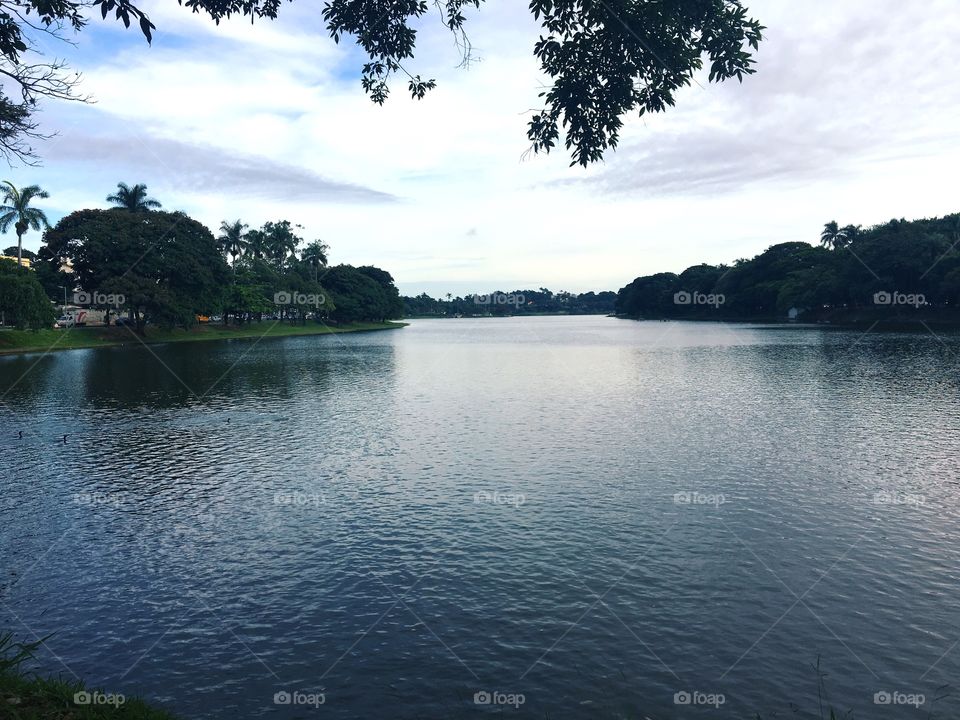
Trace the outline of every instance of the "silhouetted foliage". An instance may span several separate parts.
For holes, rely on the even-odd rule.
[[[782,318],[793,308],[797,317],[814,320],[845,312],[869,309],[935,313],[960,307],[960,215],[914,221],[896,220],[867,229],[850,225],[841,228],[836,221],[826,224],[818,247],[800,241],[777,244],[750,260],[740,259],[731,266],[700,265],[689,268],[679,276],[667,273],[637,278],[617,293],[617,313],[633,317],[720,318]],[[897,303],[898,295],[916,298],[916,302]],[[699,296],[713,296],[715,302],[699,301]]]
[[[339,265],[327,269],[323,276],[324,286],[331,292],[336,308],[330,315],[338,322],[345,323],[361,321],[379,321],[401,317],[402,305],[399,300],[399,294],[389,273],[369,266],[358,268],[347,265]]]
[[[144,184],[136,184],[130,188],[126,183],[120,182],[116,193],[107,196],[106,200],[118,207],[133,212],[144,212],[155,209],[160,209],[161,205],[158,201],[147,196],[147,186]]]
[[[650,3],[631,0],[531,0],[528,7],[543,29],[532,50],[552,84],[540,94],[544,106],[529,120],[528,135],[533,152],[549,152],[557,144],[562,126],[573,163],[586,165],[602,158],[606,149],[616,147],[624,116],[633,113],[661,112],[674,104],[677,90],[690,84],[695,74],[708,62],[710,82],[738,78],[754,72],[751,50],[757,50],[764,28],[747,14],[741,0],[662,0]],[[467,64],[472,60],[472,47],[465,30],[467,9],[481,9],[481,0],[327,0],[320,13],[335,42],[351,35],[367,57],[362,69],[361,86],[374,102],[385,103],[393,77],[404,76],[412,98],[422,99],[437,83],[412,72],[406,65],[413,59],[418,32],[415,25],[425,20],[434,5],[441,10],[444,23],[453,34]],[[20,56],[35,53],[37,32],[84,27],[86,0],[10,0],[4,4],[14,11],[0,15],[0,69],[17,81],[23,93],[22,105],[0,96],[0,149],[28,158],[33,150],[16,143],[36,130],[29,116],[38,95],[79,99],[72,94],[74,81],[59,63],[31,63]],[[278,15],[281,0],[179,0],[195,12],[205,12],[217,22],[233,15],[273,19]],[[111,13],[126,26],[136,22],[149,42],[155,28],[148,16],[129,0],[92,0],[104,19]],[[39,25],[23,20],[31,13],[38,15]]]

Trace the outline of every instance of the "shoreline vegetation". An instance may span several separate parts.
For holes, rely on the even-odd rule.
[[[19,190],[8,181],[5,201],[7,225],[18,217],[18,244],[6,249],[0,261],[0,325],[45,333],[52,327],[125,325],[145,340],[157,334],[178,337],[172,332],[178,327],[188,336],[209,321],[242,327],[268,318],[288,323],[343,327],[360,324],[382,324],[402,317],[404,307],[391,273],[374,266],[328,265],[329,245],[318,239],[309,242],[299,234],[303,227],[288,220],[268,221],[256,230],[239,220],[221,222],[218,235],[183,212],[162,210],[159,202],[147,195],[147,185],[118,183],[117,192],[106,197],[111,209],[79,209],[64,216],[51,228],[41,210],[29,206],[31,199],[50,197],[36,185]],[[24,222],[38,230],[44,227],[43,242],[37,253],[21,248]],[[57,343],[38,341],[29,345],[44,348]]]
[[[405,318],[490,317],[529,315],[605,315],[613,313],[617,294],[611,291],[576,293],[564,291],[554,292],[547,288],[542,287],[538,289],[519,289],[508,292],[499,290],[485,294],[471,294],[461,297],[448,294],[443,298],[434,298],[425,293],[415,296],[401,296]]]
[[[27,643],[16,642],[10,632],[0,633],[0,717],[21,720],[100,720],[108,718],[122,720],[178,720],[177,717],[138,698],[128,698],[120,694],[108,693],[100,689],[88,689],[82,681],[43,677],[24,670],[21,666],[34,659],[34,653],[43,642]]]
[[[168,329],[152,328],[147,336],[134,335],[130,329],[122,327],[95,327],[30,331],[26,330],[0,330],[0,356],[18,354],[113,347],[138,347],[142,345],[238,339],[263,339],[337,334],[399,329],[405,327],[407,323],[393,321],[377,322],[359,322],[337,326],[310,323],[303,325],[292,325],[275,321],[264,321],[240,325],[203,324],[189,329],[175,328]]]
[[[773,245],[755,257],[718,265],[702,264],[689,267],[680,274],[664,272],[638,277],[617,293],[615,314],[636,319],[717,320],[747,322],[785,322],[846,326],[920,329],[929,326],[960,328],[960,213],[940,218],[892,221],[867,228],[830,222],[824,226],[818,247],[806,242],[789,242]]]

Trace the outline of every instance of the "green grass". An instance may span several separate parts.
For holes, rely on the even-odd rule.
[[[376,323],[357,323],[340,326],[326,326],[311,321],[304,325],[295,325],[274,321],[264,321],[240,326],[215,324],[204,324],[189,330],[177,329],[166,330],[158,327],[148,326],[144,337],[135,336],[131,329],[123,327],[101,327],[31,330],[0,330],[0,354],[55,351],[73,349],[115,346],[139,346],[142,340],[146,344],[250,338],[304,336],[393,329],[404,327],[405,323],[396,322]]]
[[[23,644],[15,642],[10,633],[0,633],[0,718],[14,720],[176,720],[173,715],[150,706],[137,698],[124,698],[122,703],[104,704],[77,704],[77,693],[95,693],[86,689],[80,681],[75,682],[37,677],[22,671],[21,666],[32,658],[34,651],[41,643]],[[106,696],[106,692],[97,690],[101,695]],[[116,695],[112,697],[116,701],[121,697]]]

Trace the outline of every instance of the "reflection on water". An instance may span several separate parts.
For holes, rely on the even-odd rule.
[[[960,708],[950,688],[960,670],[958,549],[958,337],[681,323],[635,323],[602,318],[416,321],[401,332],[93,350],[0,359],[0,412],[7,443],[0,459],[0,624],[28,638],[55,633],[39,657],[44,670],[152,699],[188,717],[451,717],[650,718],[780,716],[817,717],[819,656],[832,702],[865,718],[905,718],[914,708],[874,703],[875,693],[924,694],[923,712],[951,718]],[[321,709],[292,704],[312,697]]]

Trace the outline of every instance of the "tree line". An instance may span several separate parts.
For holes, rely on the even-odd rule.
[[[576,294],[563,291],[555,293],[542,287],[537,290],[516,290],[509,293],[498,291],[483,295],[474,294],[459,298],[447,293],[446,298],[436,299],[424,293],[414,297],[402,296],[405,317],[505,316],[511,315],[560,314],[609,314],[613,312],[616,295],[613,291],[591,292]]]
[[[221,222],[218,235],[181,211],[164,211],[158,201],[148,196],[146,185],[118,183],[117,192],[107,197],[113,208],[76,210],[51,227],[42,211],[30,205],[33,199],[48,196],[35,186],[19,190],[9,183],[0,210],[0,231],[15,226],[19,243],[5,252],[32,260],[30,270],[13,261],[0,262],[0,310],[9,324],[36,329],[51,326],[55,320],[53,304],[67,300],[105,311],[108,323],[111,315],[124,315],[140,334],[148,324],[188,328],[196,324],[199,316],[221,315],[224,323],[243,324],[269,317],[292,322],[316,321],[343,324],[364,321],[383,321],[401,316],[404,308],[391,274],[373,266],[328,265],[328,245],[318,240],[308,242],[298,234],[303,228],[287,220],[269,221],[254,230],[240,220]],[[45,228],[42,245],[37,254],[22,250],[22,236],[27,227]]]
[[[869,228],[832,222],[825,225],[818,245],[792,241],[774,245],[752,259],[739,259],[731,265],[695,265],[678,274],[668,272],[638,277],[617,293],[616,313],[635,318],[751,319],[793,319],[813,321],[830,319],[883,318],[895,311],[898,316],[946,316],[960,305],[960,213],[943,217],[911,221],[895,219]]]

